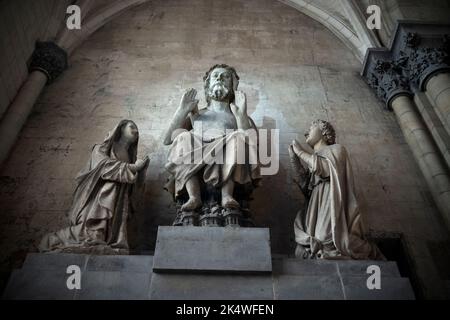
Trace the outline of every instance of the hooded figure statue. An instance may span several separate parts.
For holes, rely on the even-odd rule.
[[[122,120],[108,135],[102,143],[94,145],[89,161],[85,169],[76,178],[77,185],[74,193],[72,206],[68,214],[70,221],[70,226],[56,232],[45,235],[39,246],[40,252],[53,251],[83,251],[101,247],[110,249],[119,252],[127,253],[128,249],[127,232],[127,220],[133,209],[132,195],[136,184],[141,185],[144,179],[145,169],[149,161],[147,156],[144,160],[137,160],[137,151],[139,136],[136,124],[130,120]]]

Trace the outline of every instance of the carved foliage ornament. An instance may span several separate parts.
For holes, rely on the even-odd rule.
[[[389,61],[377,59],[372,69],[367,76],[367,82],[375,91],[378,97],[382,100],[389,103],[389,101],[397,93],[401,92],[405,93],[419,90],[426,77],[438,70],[450,68],[449,35],[443,36],[442,46],[433,48],[429,47],[419,47],[422,42],[418,34],[409,32],[404,36],[403,41],[404,45],[398,56]]]
[[[405,51],[401,51],[397,61],[401,60],[405,62],[404,65],[407,70],[409,77],[411,86],[413,90],[421,89],[421,84],[425,78],[435,71],[441,69],[447,69],[450,65],[450,60],[449,62],[450,55],[448,41],[448,35],[443,36],[442,46],[433,48],[429,47],[419,47],[421,42],[419,36],[415,33],[409,33],[405,35]]]
[[[378,60],[375,65],[372,72],[368,75],[368,82],[371,87],[375,90],[378,97],[383,101],[387,102],[394,96],[396,92],[405,92],[409,91],[409,85],[408,80],[403,74],[401,65],[395,62],[389,61]]]
[[[31,58],[31,62],[29,68],[30,72],[33,71],[38,70],[46,74],[49,83],[58,77],[68,66],[67,57],[67,53],[61,48],[53,42],[41,42],[37,41],[36,46]]]

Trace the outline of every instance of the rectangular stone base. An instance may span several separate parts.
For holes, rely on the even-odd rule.
[[[307,260],[284,258],[273,259],[273,273],[245,274],[226,274],[219,272],[212,274],[208,271],[202,274],[176,273],[152,273],[153,260],[152,256],[107,256],[64,254],[29,254],[21,268],[12,273],[2,299],[105,299],[109,300],[128,299],[180,299],[195,300],[199,299],[220,300],[273,299],[293,299],[297,300],[312,299],[336,299],[341,300],[368,299],[373,300],[414,299],[414,293],[408,278],[401,278],[395,262],[387,261],[343,261]],[[81,288],[73,291],[67,287],[66,282],[69,276],[66,271],[70,265],[79,265],[81,273]],[[378,265],[381,271],[381,289],[371,289],[366,286],[369,275],[366,271],[369,265]],[[193,255],[192,260],[200,257]]]
[[[154,300],[273,300],[273,288],[271,275],[219,275],[209,274],[205,275],[199,274],[158,274],[154,273],[152,279],[150,290],[149,299]]]
[[[21,269],[14,270],[6,287],[2,298],[10,300],[70,300],[74,299],[89,300],[93,299],[110,300],[132,299],[137,300],[148,299],[150,285],[152,273],[152,256],[132,256],[110,255],[104,256],[96,255],[53,253],[44,254],[30,253],[27,257]],[[81,273],[80,289],[68,289],[67,280],[72,273],[67,273],[68,266],[78,266]]]
[[[158,227],[158,233],[154,258],[153,271],[157,273],[235,273],[245,274],[254,273],[270,273],[272,269],[270,246],[270,234],[268,228],[238,228],[216,227],[163,227]]]
[[[414,293],[408,278],[402,278],[396,263],[391,261],[319,260],[307,260],[284,257],[272,258],[270,248],[270,238],[269,229],[260,228],[194,227],[159,227],[155,252],[154,256],[134,256],[78,254],[29,254],[20,270],[14,271],[3,295],[3,299],[105,299],[109,300],[132,299],[217,300],[346,300],[369,299],[406,300],[415,298]],[[66,282],[69,276],[66,271],[68,266],[78,265],[81,273],[81,288],[75,290],[69,289]],[[380,271],[380,288],[369,288],[367,282],[370,275],[366,272],[370,266],[377,266]]]

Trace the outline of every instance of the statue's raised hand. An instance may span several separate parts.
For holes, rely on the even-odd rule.
[[[239,119],[242,119],[247,117],[247,107],[246,96],[244,92],[240,91],[236,91],[235,94],[235,98],[234,103],[230,103],[231,110],[235,117]]]
[[[188,89],[183,95],[180,102],[179,109],[184,115],[188,115],[188,114],[196,109],[198,104],[199,100],[195,99],[197,92],[195,89]]]
[[[291,144],[290,147],[292,147],[292,151],[298,156],[299,156],[301,152],[308,152],[298,141],[294,139]]]
[[[136,161],[132,168],[137,172],[142,170],[143,169],[148,165],[149,161],[150,161],[148,156],[144,157],[146,158],[136,160]]]
[[[303,179],[301,179],[305,176],[306,170],[301,163],[299,158],[295,152],[294,149],[293,145],[290,145],[288,149],[290,159],[291,167],[293,171],[293,177],[294,181],[298,184],[300,184]]]

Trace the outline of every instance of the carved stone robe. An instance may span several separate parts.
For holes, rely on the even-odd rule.
[[[369,242],[364,237],[364,230],[354,188],[354,183],[351,165],[345,148],[337,143],[322,148],[312,155],[313,161],[308,167],[307,196],[308,202],[306,208],[298,213],[294,226],[296,243],[303,248],[303,258],[370,259],[385,259],[377,247]]]
[[[94,146],[87,167],[77,178],[77,186],[74,194],[72,206],[69,212],[70,226],[56,232],[45,235],[42,240],[39,247],[39,251],[59,251],[70,248],[74,249],[97,246],[105,246],[118,249],[128,249],[127,232],[127,219],[132,210],[132,200],[133,184],[138,180],[142,180],[145,169],[138,173],[133,173],[130,169],[130,164],[136,162],[137,142],[129,148],[130,163],[120,161],[114,153],[112,146],[120,130],[118,125],[108,136],[102,144]]]
[[[256,185],[261,178],[258,157],[258,150],[257,137],[250,143],[243,130],[235,130],[226,134],[220,135],[212,139],[207,139],[196,135],[192,129],[193,125],[190,121],[187,121],[184,126],[185,131],[180,134],[175,138],[170,147],[168,157],[168,161],[165,167],[170,175],[169,180],[165,187],[176,199],[185,192],[185,186],[187,181],[196,174],[200,174],[200,181],[209,184],[214,187],[220,187],[229,179],[238,184],[244,185],[247,184]],[[251,122],[253,129],[257,132],[254,122],[249,118]]]

